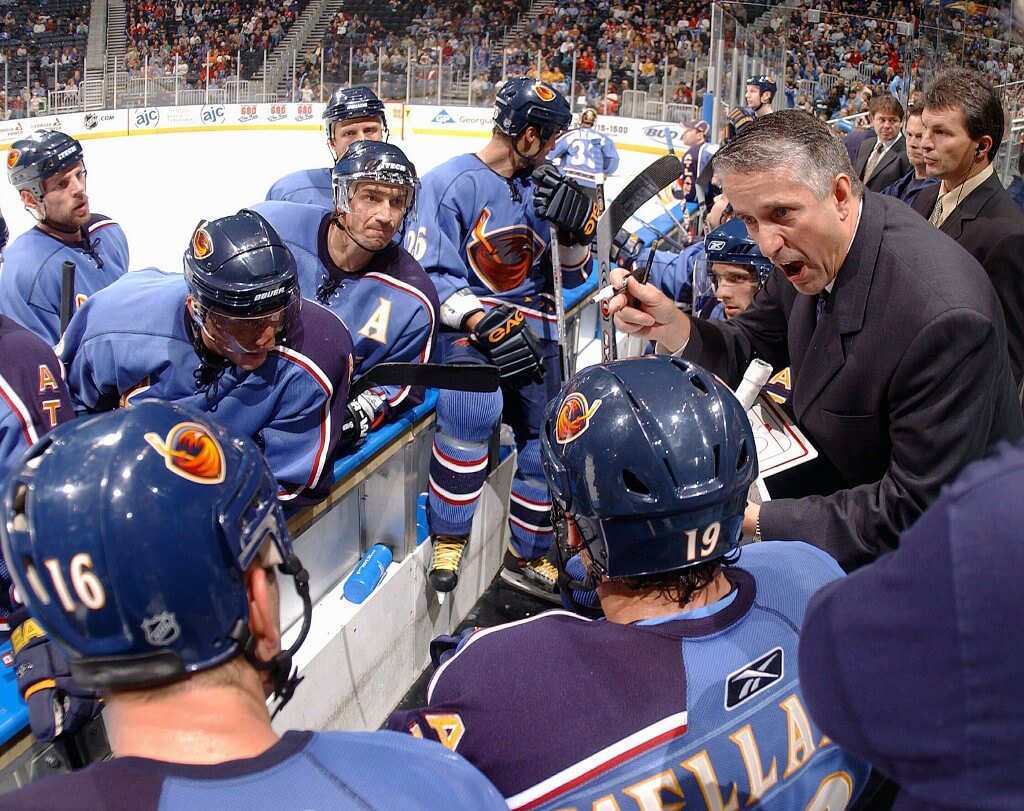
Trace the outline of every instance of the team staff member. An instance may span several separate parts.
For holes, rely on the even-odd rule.
[[[925,130],[922,120],[923,106],[914,104],[908,109],[904,128],[907,156],[912,168],[902,177],[884,189],[881,193],[899,198],[910,205],[923,189],[936,184],[938,180],[928,175],[923,151],[921,145]]]
[[[880,95],[873,98],[869,105],[869,112],[876,139],[861,144],[854,165],[857,175],[869,190],[881,191],[904,175],[911,167],[907,152],[907,142],[901,129],[905,110],[896,98],[886,95]]]
[[[441,740],[479,767],[515,808],[569,809],[690,807],[792,809],[847,808],[863,787],[869,769],[815,733],[804,710],[793,664],[806,601],[819,588],[843,575],[826,554],[803,543],[769,543],[737,549],[746,494],[758,471],[752,427],[734,395],[711,374],[679,359],[647,356],[592,367],[575,376],[547,410],[542,437],[544,468],[553,493],[561,542],[583,562],[608,621],[596,622],[559,610],[475,633],[433,675],[425,709],[393,713],[387,726]],[[521,695],[542,695],[552,684],[564,691],[554,701],[567,710],[541,734],[523,716]],[[662,793],[679,805],[661,804]]]
[[[982,264],[999,296],[1007,326],[1009,352],[1015,380],[1019,385],[1024,375],[1024,215],[1003,187],[992,164],[1003,136],[1004,116],[1001,104],[993,89],[978,73],[955,67],[943,73],[925,90],[923,120],[925,131],[922,144],[927,173],[941,181],[940,186],[922,191],[912,203],[913,208],[957,242]]]
[[[294,553],[271,474],[255,442],[240,432],[230,432],[199,412],[178,405],[150,402],[63,426],[35,446],[13,473],[0,510],[4,556],[13,563],[15,580],[35,619],[22,644],[42,646],[42,627],[67,655],[74,678],[105,697],[104,717],[115,757],[79,771],[41,780],[2,798],[4,809],[137,809],[258,808],[290,809],[505,808],[497,792],[461,758],[438,745],[387,732],[274,732],[266,701],[272,690],[282,705],[298,685],[291,658],[307,636],[311,614],[307,573]],[[278,580],[293,583],[304,604],[303,626],[292,648],[282,652]]]
[[[815,496],[805,483],[789,497],[747,507],[743,529],[758,539],[807,538],[851,569],[894,547],[900,534],[960,469],[1004,440],[1024,436],[1024,425],[1010,372],[1002,310],[981,266],[951,240],[940,238],[904,205],[888,197],[864,191],[854,175],[845,149],[824,125],[801,111],[782,111],[756,120],[715,157],[728,199],[765,255],[779,268],[745,311],[727,323],[690,319],[657,289],[630,279],[628,290],[609,302],[621,330],[658,341],[660,352],[679,352],[737,385],[752,357],[761,357],[778,370],[791,366],[794,415],[825,458],[813,482],[826,494]],[[613,283],[622,283],[626,270],[612,272]]]
[[[901,538],[898,550],[844,580],[824,587],[809,603],[800,643],[800,676],[810,714],[833,741],[866,759],[902,787],[896,808],[972,811],[1018,810],[1024,797],[1024,774],[1019,757],[1024,749],[1024,706],[1019,691],[1021,629],[1024,625],[1024,603],[1019,595],[1024,569],[1019,527],[1024,523],[1024,448],[1004,446],[994,455],[969,466]]]

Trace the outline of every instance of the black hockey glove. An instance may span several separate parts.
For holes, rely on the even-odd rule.
[[[533,172],[534,190],[533,203],[537,216],[557,226],[560,240],[569,245],[587,245],[594,239],[600,213],[598,204],[590,198],[578,183],[565,177],[552,164],[543,164]]]
[[[472,335],[474,342],[484,350],[498,368],[503,387],[516,387],[532,382],[543,382],[544,365],[537,336],[525,320],[522,311],[510,305],[503,304],[495,307],[484,315],[477,324]]]
[[[30,727],[33,735],[39,742],[49,742],[59,737],[73,735],[86,726],[100,711],[101,705],[95,692],[80,686],[71,676],[67,659],[23,608],[17,608],[11,617],[11,624],[14,629],[11,638],[15,659],[15,672],[18,688],[28,706]]]
[[[623,268],[631,269],[644,248],[643,242],[634,234],[625,229],[621,229],[613,238],[610,254],[610,261]]]
[[[387,404],[384,399],[370,391],[365,391],[347,403],[347,414],[340,430],[338,446],[341,451],[351,447],[362,441],[372,429],[377,427],[384,421],[387,411]]]

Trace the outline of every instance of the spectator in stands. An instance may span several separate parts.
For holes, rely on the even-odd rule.
[[[881,193],[896,197],[910,204],[921,190],[935,184],[938,180],[928,175],[921,145],[924,133],[924,126],[922,120],[923,107],[918,105],[910,108],[907,113],[904,131],[906,142],[907,157],[912,167],[903,177],[884,189]]]
[[[939,75],[926,89],[922,119],[925,129],[922,145],[928,175],[940,180],[941,184],[922,190],[911,205],[933,225],[954,239],[982,264],[999,296],[1007,328],[1009,353],[1014,377],[1019,386],[1024,375],[1024,215],[1003,187],[992,164],[1003,136],[1004,120],[1002,105],[992,86],[979,73],[963,68],[952,68]]]

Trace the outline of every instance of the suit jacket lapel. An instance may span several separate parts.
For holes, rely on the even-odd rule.
[[[990,177],[959,202],[959,203],[950,215],[942,224],[940,230],[955,240],[959,240],[963,232],[964,223],[971,221],[977,217],[984,206],[996,192],[996,187],[1002,187],[994,173]]]
[[[793,407],[798,420],[840,370],[846,359],[842,336],[858,332],[862,327],[873,275],[878,256],[885,221],[883,205],[869,192],[865,192],[863,210],[855,238],[844,263],[838,272],[833,289],[815,325],[816,296],[801,296],[791,314],[789,337],[791,358],[800,358],[799,365],[794,363]]]

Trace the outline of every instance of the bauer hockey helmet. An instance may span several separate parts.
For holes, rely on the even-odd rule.
[[[770,93],[774,99],[777,89],[777,84],[775,80],[772,76],[765,74],[760,74],[749,77],[746,81],[746,86],[754,86],[758,87],[761,93]]]
[[[714,263],[726,263],[751,267],[759,287],[764,286],[771,274],[774,265],[761,252],[756,242],[750,237],[745,224],[738,217],[734,217],[709,233],[704,241],[706,261],[710,274],[714,273]]]
[[[583,110],[580,116],[580,126],[587,127],[592,127],[595,125],[598,115],[596,109],[589,107]]]
[[[16,465],[6,481],[0,511],[2,547],[18,592],[31,612],[67,655],[73,677],[85,686],[102,690],[155,687],[219,665],[242,652],[256,668],[273,670],[279,688],[287,687],[291,658],[307,633],[311,612],[307,574],[293,552],[273,477],[255,442],[180,404],[146,401],[134,406],[63,424],[38,441]],[[293,577],[304,607],[303,627],[294,646],[267,663],[256,659],[248,626],[249,606],[243,572],[256,560]]]
[[[734,394],[712,374],[682,359],[664,356],[648,356],[592,366],[574,375],[547,409],[541,433],[542,463],[557,510],[573,519],[598,574],[617,578],[672,572],[722,557],[738,547],[748,489],[758,473],[755,443],[749,420]]]
[[[184,275],[193,297],[192,318],[201,329],[208,329],[207,319],[216,320],[219,334],[233,351],[252,352],[251,341],[266,327],[267,319],[271,319],[278,335],[285,332],[301,306],[296,265],[292,254],[270,223],[257,212],[244,209],[237,214],[199,223],[184,254]]]
[[[415,166],[398,146],[382,142],[362,140],[351,143],[332,171],[332,183],[334,188],[335,204],[338,210],[347,213],[356,184],[363,182],[371,182],[403,187],[406,191],[405,217],[413,220],[416,216],[416,202],[420,185]]]
[[[363,86],[356,87],[340,87],[333,92],[322,116],[329,146],[334,156],[333,139],[334,124],[345,121],[369,118],[376,118],[380,120],[384,142],[389,139],[389,132],[384,104],[370,88]]]
[[[493,122],[500,132],[516,140],[529,125],[539,128],[541,140],[546,140],[556,133],[564,131],[570,124],[572,117],[568,102],[559,92],[546,83],[525,77],[514,77],[505,82],[496,95]]]
[[[42,199],[44,181],[84,160],[84,154],[80,143],[74,138],[56,130],[40,130],[12,144],[7,156],[8,177],[12,186],[19,191],[27,189],[38,202]]]

